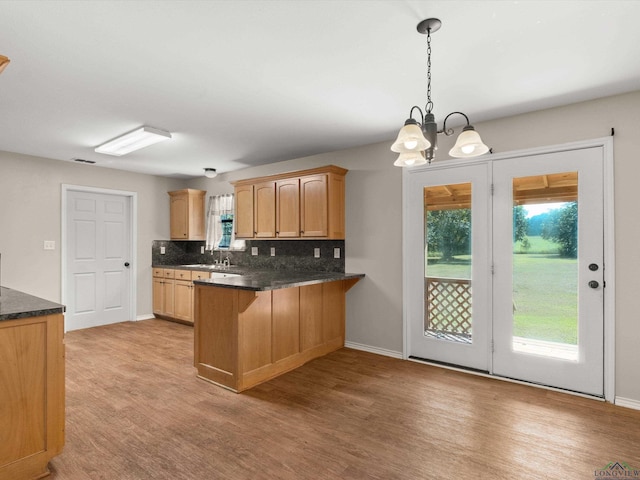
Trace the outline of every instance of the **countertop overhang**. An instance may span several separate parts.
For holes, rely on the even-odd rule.
[[[364,274],[354,273],[318,272],[294,271],[253,271],[241,273],[241,276],[235,277],[215,278],[194,280],[194,284],[201,285],[244,290],[255,291],[266,291],[310,285],[345,280],[353,280],[354,283],[365,276]],[[240,273],[239,271],[229,270],[229,273]]]
[[[12,289],[4,287],[0,287],[0,321],[9,320],[64,313],[65,309],[63,305],[59,304]]]

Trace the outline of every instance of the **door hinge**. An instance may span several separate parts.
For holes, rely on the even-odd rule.
[[[491,274],[494,275],[495,273],[494,265],[492,264],[490,268]]]
[[[491,353],[494,353],[495,351],[494,344],[494,340],[492,339],[490,343]]]
[[[494,193],[494,184],[492,183],[490,187],[490,193],[493,197]]]

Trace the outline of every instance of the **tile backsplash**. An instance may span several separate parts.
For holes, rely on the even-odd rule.
[[[203,264],[212,264],[223,259],[228,256],[232,265],[259,269],[278,270],[300,270],[304,271],[345,272],[345,240],[247,240],[245,251],[207,251],[200,253],[205,241],[186,241],[154,240],[152,244],[152,262],[153,266],[170,265]],[[339,249],[341,258],[334,258],[335,249]],[[315,249],[319,249],[320,258],[315,258]],[[258,255],[252,255],[253,248],[257,248]],[[161,247],[164,247],[165,254],[161,254]],[[270,255],[273,248],[275,256]]]

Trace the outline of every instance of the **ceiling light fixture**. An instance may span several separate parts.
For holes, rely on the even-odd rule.
[[[6,67],[7,67],[10,62],[10,60],[8,57],[1,55],[0,56],[0,73],[2,73]]]
[[[146,126],[140,128],[109,141],[95,148],[95,152],[116,156],[120,156],[162,141],[167,140],[172,138],[170,133],[165,131]]]
[[[217,176],[217,172],[215,168],[204,168],[204,172],[205,177],[210,178],[214,178]]]
[[[410,111],[410,115],[401,129],[395,142],[391,147],[392,151],[400,154],[394,165],[402,167],[407,167],[431,163],[437,148],[437,134],[443,133],[448,136],[453,135],[453,129],[445,127],[447,121],[453,114],[461,114],[467,121],[453,148],[448,152],[450,156],[458,158],[472,158],[486,153],[490,150],[482,141],[479,135],[471,125],[468,116],[461,112],[452,112],[445,117],[442,130],[438,130],[433,111],[433,103],[431,99],[431,34],[436,32],[441,26],[441,20],[434,18],[428,18],[417,25],[418,32],[427,35],[427,101],[424,114],[419,106],[413,106]],[[416,108],[420,115],[420,122],[413,119],[413,113]]]

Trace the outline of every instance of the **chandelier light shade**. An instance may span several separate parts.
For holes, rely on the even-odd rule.
[[[211,179],[211,178],[215,178],[217,176],[217,172],[215,168],[204,168],[204,176]]]
[[[445,117],[442,130],[439,130],[433,112],[433,103],[431,97],[431,34],[437,31],[441,26],[441,20],[434,18],[429,18],[419,23],[417,27],[418,32],[427,35],[427,99],[424,112],[417,105],[411,108],[409,117],[400,131],[396,140],[391,147],[392,151],[401,154],[393,165],[403,167],[408,167],[431,163],[437,149],[437,135],[443,133],[448,136],[453,135],[455,130],[446,127],[447,120],[454,114],[462,115],[466,119],[466,123],[454,146],[449,152],[450,156],[458,158],[472,158],[486,153],[491,150],[482,142],[480,136],[470,124],[468,116],[461,112],[452,112]],[[415,109],[420,117],[420,121],[413,119]]]
[[[1,55],[0,56],[0,73],[2,73],[6,67],[7,67],[10,62],[10,60],[8,57]]]
[[[410,152],[402,152],[394,163],[394,166],[403,167],[408,167],[422,165],[427,163],[423,151],[416,151]]]
[[[405,126],[401,129],[395,142],[390,149],[394,152],[399,153],[418,151],[423,151],[430,147],[430,143],[425,137],[420,127],[415,120],[409,119],[405,124]]]
[[[103,144],[95,148],[95,152],[116,156],[121,156],[140,149],[172,138],[169,132],[146,126],[140,128],[118,137]]]
[[[487,153],[489,149],[482,141],[479,135],[475,130],[473,126],[468,125],[464,127],[462,132],[458,137],[454,147],[449,152],[450,156],[458,158],[466,158],[478,156]]]

